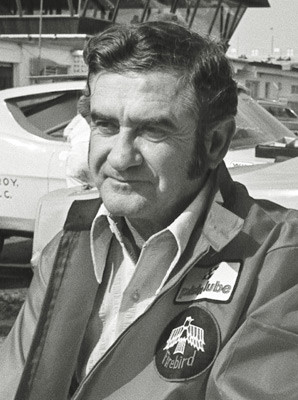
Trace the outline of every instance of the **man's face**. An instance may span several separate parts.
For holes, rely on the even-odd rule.
[[[185,107],[181,90],[178,86],[178,78],[173,74],[154,72],[145,74],[137,73],[122,74],[110,73],[100,73],[91,79],[91,113],[92,117],[89,162],[91,172],[107,209],[112,215],[125,216],[136,226],[141,225],[153,231],[157,231],[172,222],[194,197],[201,186],[204,177],[190,180],[187,175],[194,151],[197,120]]]

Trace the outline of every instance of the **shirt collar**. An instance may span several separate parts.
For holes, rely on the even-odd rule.
[[[209,196],[212,189],[212,185],[213,179],[209,176],[203,187],[195,198],[187,208],[166,228],[151,236],[148,241],[156,236],[168,231],[172,234],[176,242],[178,249],[178,256],[180,256],[184,250],[195,226],[205,211],[207,205],[210,201]],[[91,229],[91,252],[96,274],[97,280],[101,282],[103,270],[98,264],[97,260],[98,258],[96,246],[99,246],[99,236],[105,236],[105,240],[110,240],[112,232],[120,243],[122,241],[121,226],[119,222],[122,218],[113,218],[103,203],[102,203],[93,221]],[[135,230],[127,219],[126,222],[138,246],[141,247],[145,242]]]
[[[170,231],[173,235],[178,245],[178,248],[183,252],[188,242],[190,236],[197,222],[205,211],[206,205],[211,201],[209,197],[212,191],[212,184],[214,180],[211,176],[209,176],[203,187],[195,198],[185,210],[167,227],[163,230],[151,236],[153,237],[160,234],[166,230]],[[119,241],[118,218],[113,218],[103,203],[102,203],[92,224],[92,231],[96,223],[96,222],[103,217],[109,222],[110,229],[116,236]],[[129,222],[127,219],[125,219],[137,244],[141,247],[145,242]]]
[[[179,254],[182,254],[188,242],[192,232],[194,228],[197,223],[201,218],[205,212],[208,202],[210,202],[210,196],[212,192],[212,184],[214,179],[210,176],[209,176],[203,187],[195,198],[185,210],[167,227],[151,236],[148,240],[149,241],[153,238],[160,235],[164,232],[169,231],[174,237],[177,244]],[[146,243],[141,237],[127,219],[126,220],[127,224],[132,234],[137,245],[141,247]]]
[[[100,260],[105,260],[108,252],[109,245],[112,235],[111,229],[109,228],[108,215],[109,214],[106,208],[102,202],[101,205],[92,223],[90,234],[90,243],[92,259],[94,267],[95,275],[98,283],[101,283],[105,265]]]
[[[178,249],[178,253],[181,255],[188,243],[195,226],[199,226],[201,222],[206,214],[206,209],[210,208],[202,228],[202,234],[210,245],[215,251],[219,251],[229,243],[239,232],[243,226],[244,220],[222,206],[223,198],[219,189],[216,189],[216,179],[217,173],[213,172],[208,178],[205,184],[193,201],[168,227],[152,236],[158,235],[167,230],[172,233],[177,243]],[[104,267],[100,268],[97,265],[97,258],[95,248],[96,244],[96,240],[101,234],[105,232],[106,240],[110,240],[113,232],[119,241],[122,237],[119,233],[118,222],[118,218],[114,219],[110,215],[104,204],[102,203],[92,224],[91,233],[91,251],[94,265],[96,270],[101,272],[96,274],[98,280],[100,283]],[[128,225],[138,245],[143,245],[142,238],[138,239],[130,224]],[[106,242],[105,248],[109,247]]]

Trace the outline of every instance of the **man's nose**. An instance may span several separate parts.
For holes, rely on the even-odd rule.
[[[115,140],[112,148],[107,158],[108,161],[113,168],[119,171],[123,171],[130,167],[141,165],[143,160],[142,156],[138,149],[136,145],[136,138],[131,132],[121,131],[115,136]]]

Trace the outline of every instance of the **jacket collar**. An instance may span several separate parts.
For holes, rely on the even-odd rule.
[[[202,230],[202,234],[209,243],[212,248],[217,252],[221,251],[240,231],[243,227],[244,221],[243,219],[227,209],[223,205],[221,198],[221,193],[217,191],[216,197],[214,201],[211,206],[210,210],[207,216]]]
[[[228,203],[233,203],[234,197],[233,189],[234,187],[234,183],[223,161],[218,167],[215,173],[213,199],[210,203],[209,208],[206,213],[206,217],[203,225],[201,233],[212,248],[217,252],[221,251],[241,230],[245,220],[227,207]]]
[[[239,234],[244,224],[244,219],[226,207],[226,203],[230,202],[234,189],[235,185],[230,176],[223,162],[214,173],[215,176],[213,192],[210,194],[209,205],[205,212],[205,220],[198,220],[196,226],[185,250],[162,290],[164,292],[181,280],[184,275],[195,265],[207,257],[207,259],[215,253],[218,253]]]

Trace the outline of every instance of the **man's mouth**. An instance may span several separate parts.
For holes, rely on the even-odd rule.
[[[124,185],[134,185],[144,183],[146,182],[144,180],[136,179],[121,179],[113,177],[108,177],[111,181],[117,183],[115,184]]]
[[[108,175],[105,175],[104,179],[111,179],[111,180],[121,184],[129,184],[144,183],[146,179],[127,177],[119,176],[111,174]]]

